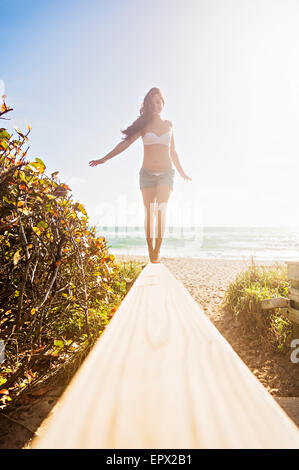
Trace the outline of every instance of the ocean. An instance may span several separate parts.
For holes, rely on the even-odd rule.
[[[258,260],[299,261],[299,227],[172,227],[166,227],[165,233],[160,253],[161,257],[184,257],[208,259],[249,259],[253,257]],[[139,226],[133,227],[101,227],[97,226],[96,230],[97,236],[104,236],[107,241],[109,252],[113,254],[137,255],[148,256],[147,247],[145,238],[144,227]]]

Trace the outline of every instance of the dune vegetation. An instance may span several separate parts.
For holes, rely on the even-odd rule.
[[[234,314],[234,318],[238,321],[240,327],[244,332],[257,338],[266,348],[283,352],[287,350],[287,342],[292,330],[292,324],[286,316],[281,308],[270,309],[265,311],[261,309],[261,300],[280,297],[288,298],[289,282],[287,276],[287,267],[281,264],[275,264],[271,266],[256,265],[252,259],[252,264],[244,271],[238,274],[233,282],[229,284],[224,301],[225,308]]]

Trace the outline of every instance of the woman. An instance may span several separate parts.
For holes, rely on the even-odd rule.
[[[165,101],[160,88],[153,87],[146,95],[143,101],[139,117],[126,129],[121,131],[125,136],[123,140],[109,153],[104,157],[98,160],[93,160],[89,162],[90,166],[95,166],[103,163],[124,151],[136,140],[141,136],[144,144],[144,157],[142,166],[139,173],[139,183],[142,193],[145,210],[145,216],[144,223],[150,261],[154,263],[160,262],[159,254],[165,229],[166,211],[167,204],[170,194],[173,189],[174,170],[172,167],[172,161],[179,173],[186,181],[191,180],[191,178],[185,174],[180,164],[175,148],[172,121],[164,120],[160,117]],[[154,244],[153,229],[155,216],[156,218],[155,247]]]

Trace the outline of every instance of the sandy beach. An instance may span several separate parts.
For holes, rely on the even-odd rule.
[[[289,355],[268,351],[264,349],[258,340],[248,339],[241,331],[232,315],[224,310],[222,305],[227,287],[234,279],[238,273],[244,270],[251,264],[251,260],[200,259],[190,258],[169,258],[161,256],[161,261],[187,289],[202,308],[204,312],[245,363],[271,394],[276,397],[284,397],[299,396],[299,383],[298,364],[291,363]],[[116,262],[132,260],[148,263],[148,256],[120,255],[115,255]],[[266,265],[277,264],[285,264],[280,261],[273,260],[255,261],[256,264]]]

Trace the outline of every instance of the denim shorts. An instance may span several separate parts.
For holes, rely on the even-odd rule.
[[[142,167],[139,172],[139,183],[140,189],[142,189],[146,187],[155,187],[159,184],[167,184],[172,190],[173,188],[175,170],[173,169],[168,170],[157,175]]]

